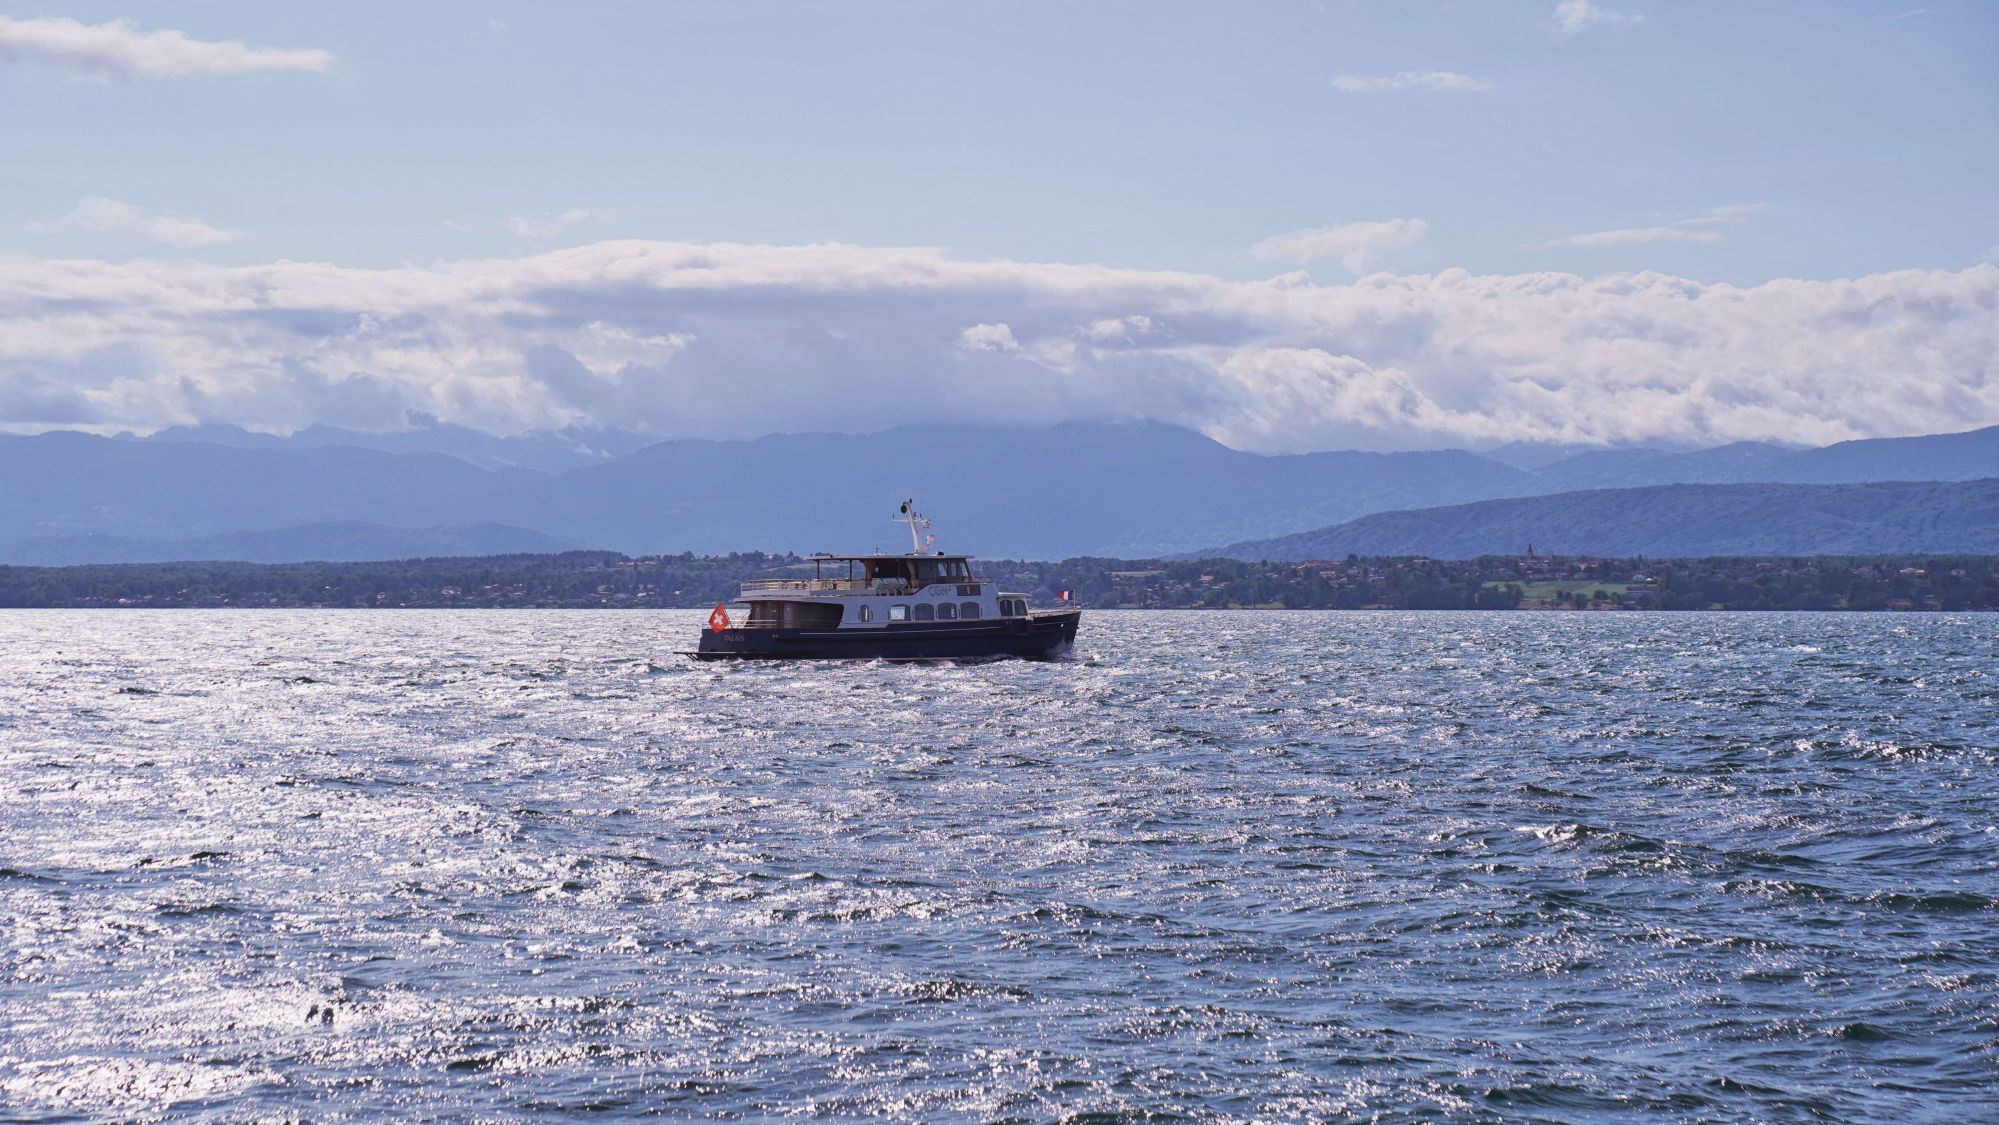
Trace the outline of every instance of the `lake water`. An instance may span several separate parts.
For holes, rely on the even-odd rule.
[[[1075,662],[957,667],[696,665],[682,660],[703,614],[623,612],[113,611],[0,613],[0,1118],[515,1116],[589,1109],[713,1116],[1044,1120],[1085,1113],[1297,1120],[1338,1116],[1958,1119],[1999,1113],[1999,616],[1090,612]]]

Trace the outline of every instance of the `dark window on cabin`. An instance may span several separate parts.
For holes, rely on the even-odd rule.
[[[838,605],[801,602],[784,602],[783,607],[783,627],[805,629],[836,628],[842,615],[842,608]]]
[[[840,605],[809,602],[759,601],[752,603],[747,628],[802,628],[813,629],[837,627],[844,612]]]
[[[956,607],[952,604],[947,602],[938,604],[936,611],[936,615],[939,620],[952,620],[956,618]]]
[[[928,621],[933,620],[935,615],[932,606],[927,603],[916,603],[913,608],[913,621]]]
[[[967,620],[978,619],[982,616],[979,604],[975,602],[964,602],[961,607],[960,616]]]
[[[872,612],[871,607],[864,605],[858,606],[858,620],[862,622],[869,622],[872,618]]]

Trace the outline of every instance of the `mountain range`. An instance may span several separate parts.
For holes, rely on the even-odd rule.
[[[898,549],[902,532],[887,521],[899,499],[913,495],[933,518],[940,547],[992,557],[1158,556],[1334,528],[1373,514],[1593,490],[1680,484],[1833,484],[1999,478],[1999,426],[1963,434],[1855,441],[1815,449],[1744,443],[1690,452],[1653,449],[1343,452],[1267,456],[1233,450],[1194,432],[1154,423],[1071,423],[1046,427],[908,426],[873,434],[791,434],[736,441],[680,440],[653,443],[621,431],[568,431],[507,439],[419,418],[409,431],[378,435],[318,427],[283,437],[212,425],[111,439],[69,431],[0,439],[0,561],[148,559],[197,550],[276,561],[385,550],[432,554],[434,545],[548,542],[638,553]],[[508,529],[474,542],[463,530],[487,525]],[[363,535],[327,531],[366,524],[378,529]],[[1699,507],[1698,488],[1673,503]]]
[[[652,444],[657,440],[634,432],[603,428],[571,428],[514,436],[494,435],[468,427],[442,423],[427,414],[411,414],[409,430],[373,432],[317,424],[284,436],[264,433],[226,424],[169,427],[142,438],[121,433],[122,440],[220,445],[248,449],[297,449],[349,447],[396,453],[439,453],[492,469],[513,467],[555,472],[601,463]]]
[[[1668,485],[1583,491],[1369,515],[1330,528],[1255,542],[1240,543],[1205,554],[1253,560],[1337,559],[1351,554],[1462,559],[1536,551],[1546,554],[1612,557],[1864,555],[1907,553],[1999,554],[1999,479],[1963,482],[1894,482],[1825,485],[1763,484]]]
[[[152,563],[182,561],[229,561],[259,563],[310,561],[342,562],[554,553],[575,549],[578,544],[526,529],[491,523],[462,527],[430,528],[400,528],[355,521],[336,521],[264,531],[239,531],[199,538],[158,541],[139,540],[99,534],[26,540],[8,546],[5,561],[19,565],[61,566],[91,563]]]

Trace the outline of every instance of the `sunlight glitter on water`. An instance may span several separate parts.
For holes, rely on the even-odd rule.
[[[1303,1120],[1345,1114],[1943,1117],[1978,1110],[1999,1076],[1998,620],[1952,616],[1094,613],[1074,662],[953,667],[699,665],[675,661],[699,613],[188,612],[0,613],[0,895],[6,907],[0,1093],[18,1117],[504,1115],[589,1108],[705,1115],[1047,1119],[1080,1112]]]

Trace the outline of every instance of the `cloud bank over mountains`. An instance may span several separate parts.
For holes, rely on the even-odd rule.
[[[64,426],[141,430],[209,420],[284,431],[318,422],[364,428],[396,428],[411,410],[502,433],[583,424],[641,428],[666,436],[742,437],[809,430],[865,431],[926,421],[1032,423],[1079,419],[1148,419],[1195,427],[1234,447],[1260,451],[1484,445],[1509,441],[1713,443],[1747,439],[1810,442],[1967,429],[1999,420],[1999,267],[1906,271],[1838,281],[1778,280],[1746,288],[1643,273],[1588,278],[1567,274],[1370,276],[1330,286],[1297,274],[1247,283],[1188,273],[952,257],[939,249],[624,242],[600,243],[525,257],[379,269],[287,262],[242,268],[157,260],[116,263],[0,256],[0,423],[19,431]]]

